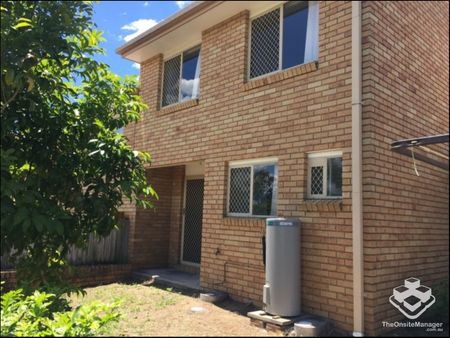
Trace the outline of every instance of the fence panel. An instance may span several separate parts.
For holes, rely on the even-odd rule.
[[[82,265],[105,264],[118,264],[127,263],[128,257],[128,221],[123,221],[120,228],[111,232],[108,236],[102,238],[92,235],[90,236],[87,247],[83,249],[72,247],[69,251],[68,256],[68,260],[71,265]]]

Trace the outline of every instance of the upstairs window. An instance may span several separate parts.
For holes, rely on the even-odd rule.
[[[197,98],[199,93],[200,56],[200,47],[197,46],[178,55],[164,62],[163,77],[162,96],[161,105],[164,107],[176,103],[192,99]]]
[[[228,204],[228,215],[235,216],[271,216],[276,215],[277,197],[277,165],[276,160],[256,160],[247,162],[238,162],[230,164],[229,175]]]
[[[308,198],[321,199],[342,198],[342,153],[338,152],[334,152],[332,153],[319,153],[309,154],[308,159],[308,179],[307,194]]]
[[[319,14],[317,1],[289,1],[281,6],[252,20],[251,24],[249,72],[249,79],[254,78],[284,69],[317,60],[318,56],[318,42],[319,38],[318,29]]]

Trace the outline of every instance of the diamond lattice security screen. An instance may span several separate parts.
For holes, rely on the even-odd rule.
[[[230,168],[230,182],[229,205],[229,212],[232,213],[248,214],[250,211],[250,195],[251,167],[244,167],[240,168]]]
[[[323,167],[321,166],[316,166],[311,168],[311,195],[322,195],[323,193]]]
[[[249,74],[251,79],[265,74],[273,72],[279,69],[280,30],[280,10],[279,8],[253,20],[251,24],[251,42],[250,72]]]
[[[162,96],[162,106],[166,106],[175,103],[179,101],[179,94],[180,72],[180,68],[181,58],[182,57],[178,56],[166,61],[164,64],[163,91]]]

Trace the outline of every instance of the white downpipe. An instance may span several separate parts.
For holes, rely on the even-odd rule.
[[[363,336],[364,330],[364,285],[363,278],[364,274],[363,265],[363,224],[362,201],[362,96],[362,87],[361,30],[361,1],[354,1],[352,4],[352,222],[353,272],[353,336],[358,337]]]

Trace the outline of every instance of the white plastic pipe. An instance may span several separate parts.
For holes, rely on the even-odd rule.
[[[364,273],[363,264],[363,234],[362,191],[362,87],[361,30],[361,1],[354,1],[352,4],[352,222],[353,272],[353,336],[358,337],[363,336],[364,328],[364,284],[363,277]]]

